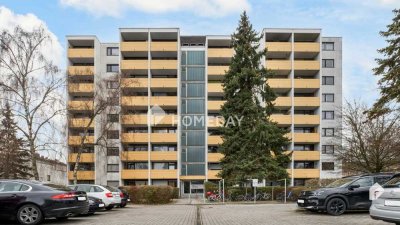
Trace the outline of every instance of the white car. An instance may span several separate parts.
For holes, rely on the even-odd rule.
[[[91,196],[94,197],[99,198],[104,202],[106,211],[107,210],[111,210],[113,207],[118,206],[121,204],[121,192],[117,189],[111,187],[98,185],[90,184],[79,184],[75,185],[70,185],[69,187],[74,190],[77,191],[83,191],[87,193],[87,196]]]

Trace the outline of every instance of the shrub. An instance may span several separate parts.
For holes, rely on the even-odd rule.
[[[166,204],[170,202],[176,195],[180,195],[178,189],[173,187],[167,186],[132,186],[128,188],[129,194],[130,194],[131,202],[138,204]]]
[[[306,187],[311,188],[315,188],[324,187],[337,180],[338,179],[310,179],[306,181],[305,186]]]
[[[208,181],[204,183],[205,191],[206,193],[210,191],[211,192],[215,192],[213,191],[218,190],[218,185],[212,182]]]

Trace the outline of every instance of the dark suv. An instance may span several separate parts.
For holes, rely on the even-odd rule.
[[[327,186],[313,191],[302,191],[297,201],[299,207],[312,211],[325,211],[331,215],[341,215],[347,210],[368,210],[371,205],[371,201],[369,199],[369,190],[372,185],[376,183],[382,184],[389,180],[393,174],[386,174],[371,174],[345,177],[335,181]]]

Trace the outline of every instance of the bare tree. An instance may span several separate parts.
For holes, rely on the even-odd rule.
[[[22,134],[27,143],[28,148],[31,156],[32,172],[35,179],[39,180],[35,156],[37,152],[47,147],[49,139],[45,136],[50,125],[56,121],[52,120],[63,112],[63,99],[61,93],[65,83],[63,78],[59,72],[59,68],[53,64],[52,60],[45,57],[43,53],[43,47],[51,43],[51,38],[41,26],[31,32],[25,31],[17,26],[13,32],[7,31],[3,31],[0,35],[0,89],[2,93],[0,100],[5,100],[9,102],[12,108],[12,111],[16,118],[18,131]]]
[[[343,169],[351,173],[373,173],[393,171],[399,168],[400,158],[399,154],[400,148],[400,138],[398,134],[400,133],[399,113],[395,111],[389,114],[379,115],[370,120],[366,112],[370,109],[364,104],[355,102],[351,103],[347,102],[343,110],[343,130],[341,135],[343,144],[337,153],[338,158],[343,161]]]

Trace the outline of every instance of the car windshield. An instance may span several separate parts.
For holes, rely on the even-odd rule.
[[[66,186],[62,185],[53,184],[49,183],[46,183],[42,185],[44,186],[51,189],[55,190],[64,191],[71,191],[72,189]]]
[[[346,178],[342,178],[337,180],[326,186],[326,188],[333,188],[342,187],[346,186],[346,185],[354,180],[354,178],[350,177]]]
[[[399,188],[400,186],[400,176],[396,176],[392,178],[388,181],[388,182],[383,185],[384,188]]]

